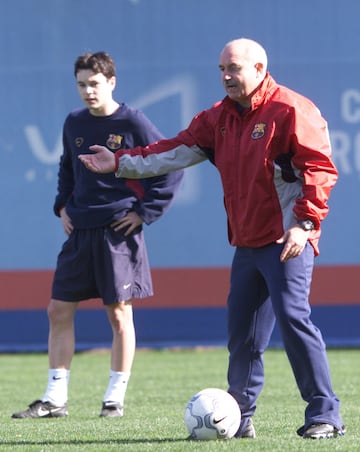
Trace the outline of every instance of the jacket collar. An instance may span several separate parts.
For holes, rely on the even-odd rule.
[[[252,105],[251,106],[251,110],[258,108],[261,104],[265,103],[268,98],[272,95],[277,86],[277,84],[268,71],[264,79],[260,84],[253,95],[251,101]],[[230,108],[235,108],[238,112],[237,102],[234,101],[227,96],[223,100],[225,107]]]

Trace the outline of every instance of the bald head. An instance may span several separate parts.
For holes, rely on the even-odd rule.
[[[267,67],[267,55],[265,50],[260,44],[253,40],[245,38],[239,38],[231,41],[226,44],[222,52],[226,50],[230,51],[239,57],[239,59],[245,60],[251,63],[261,63],[266,73]]]
[[[219,67],[222,73],[222,81],[228,96],[245,107],[250,107],[252,94],[265,78],[267,69],[267,56],[263,47],[258,43],[250,39],[242,38],[227,42],[220,55],[220,62]]]

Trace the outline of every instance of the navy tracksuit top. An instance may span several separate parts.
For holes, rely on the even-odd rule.
[[[182,170],[165,175],[136,180],[121,178],[115,178],[114,174],[97,174],[87,170],[78,158],[79,154],[90,153],[89,146],[96,144],[105,146],[114,151],[146,145],[164,138],[159,131],[141,111],[132,109],[127,104],[121,104],[117,110],[110,116],[93,116],[86,107],[70,113],[65,121],[63,129],[63,154],[60,161],[58,177],[58,192],[55,200],[54,209],[55,214],[59,216],[59,210],[65,206],[75,228],[92,228],[105,226],[122,217],[130,210],[136,211],[146,224],[150,224],[163,214],[170,204],[180,185],[183,175]]]

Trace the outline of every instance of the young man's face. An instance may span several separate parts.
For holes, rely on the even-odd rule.
[[[115,87],[115,76],[108,79],[101,73],[96,74],[90,70],[84,69],[78,72],[76,76],[78,89],[80,97],[93,115],[106,115],[108,107],[110,106],[113,101],[113,91]]]

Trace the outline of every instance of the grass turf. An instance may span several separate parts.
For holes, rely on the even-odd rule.
[[[76,354],[72,366],[69,397],[69,417],[57,419],[16,420],[10,418],[12,412],[24,409],[28,403],[44,394],[47,376],[47,356],[43,354],[27,354],[1,355],[0,451],[111,451],[115,450],[138,451],[232,451],[239,450],[266,451],[358,451],[360,426],[359,408],[360,364],[360,350],[329,350],[329,357],[335,390],[342,402],[342,413],[348,432],[344,437],[328,440],[304,440],[295,434],[296,428],[302,425],[305,403],[301,400],[289,365],[283,350],[268,350],[265,354],[266,385],[258,401],[258,408],[254,418],[257,435],[256,440],[202,441],[186,441],[187,432],[183,422],[183,412],[188,399],[197,391],[206,387],[226,388],[227,351],[222,348],[208,349],[150,350],[138,350],[126,398],[125,417],[118,419],[99,418],[102,397],[108,381],[109,351],[104,351]]]

